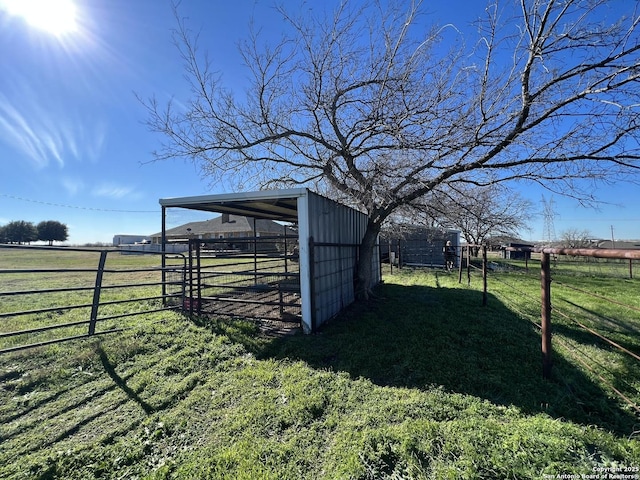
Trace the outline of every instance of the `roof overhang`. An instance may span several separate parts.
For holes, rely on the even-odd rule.
[[[186,197],[166,198],[159,200],[160,205],[167,208],[172,207],[219,213],[227,213],[259,218],[291,222],[298,222],[298,198],[308,195],[309,191],[305,188],[297,188],[295,189],[271,190],[225,194],[207,195]]]

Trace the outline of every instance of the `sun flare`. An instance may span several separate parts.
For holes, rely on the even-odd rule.
[[[77,29],[76,16],[76,9],[73,0],[0,0],[0,7],[4,7],[10,14],[21,17],[31,26],[45,31],[55,35],[60,35],[73,32]]]

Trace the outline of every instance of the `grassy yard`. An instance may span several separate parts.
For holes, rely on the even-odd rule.
[[[565,382],[570,390],[576,390],[571,381],[573,371],[586,376],[609,396],[620,399],[620,393],[636,405],[640,405],[640,332],[640,280],[628,278],[628,263],[612,262],[580,262],[563,259],[552,268],[552,327],[554,348],[560,361],[566,360],[575,368],[569,371],[561,370],[556,379]],[[521,267],[490,276],[490,289],[498,299],[523,318],[536,323],[540,322],[540,293],[539,266],[533,267],[526,275]],[[615,343],[619,348],[605,341],[605,339]],[[623,353],[620,349],[626,349],[631,354]],[[633,411],[638,414],[637,407]]]
[[[597,467],[640,467],[639,422],[633,411],[573,358],[572,348],[588,349],[588,357],[612,370],[604,376],[632,384],[625,392],[637,402],[638,368],[599,342],[577,332],[567,319],[556,319],[555,365],[551,382],[541,379],[540,335],[533,324],[539,311],[539,286],[535,273],[505,272],[491,279],[489,305],[481,307],[480,281],[459,285],[455,274],[403,270],[386,277],[376,300],[355,306],[315,335],[277,338],[263,337],[251,322],[187,317],[159,312],[139,320],[134,329],[115,335],[0,356],[0,478],[79,479],[106,478],[352,479],[405,478],[542,478],[546,474],[592,474]],[[638,314],[607,311],[613,322],[602,327],[631,350],[640,352]],[[599,286],[606,295],[624,288],[637,292],[640,282],[612,280]],[[568,291],[561,293],[581,311],[601,308]],[[585,286],[592,289],[594,283],[584,277]]]
[[[91,316],[95,282],[100,252],[65,249],[52,250],[2,247],[0,251],[0,293],[22,292],[17,295],[1,295],[0,300],[0,315],[45,309],[49,311],[0,317],[0,332],[17,332],[28,329],[48,327],[65,324],[70,326],[59,329],[0,338],[0,349],[11,348],[15,346],[49,341],[53,339],[86,334],[88,324],[70,325],[79,322],[86,322]],[[98,314],[97,332],[130,326],[139,320],[135,317],[123,317],[102,321],[108,317],[161,308],[161,300],[149,298],[162,295],[160,264],[162,258],[158,255],[123,255],[113,250],[107,255],[102,278],[101,305]],[[168,265],[184,266],[184,259],[168,259]],[[181,285],[168,287],[169,294],[181,290]],[[169,272],[166,277],[170,280],[176,276]],[[129,301],[144,298],[149,300]]]

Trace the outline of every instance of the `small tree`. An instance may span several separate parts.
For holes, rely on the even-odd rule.
[[[68,230],[66,225],[58,221],[50,220],[41,222],[37,224],[38,240],[47,241],[51,246],[54,241],[66,241],[68,238]]]
[[[526,229],[529,221],[535,214],[532,209],[532,203],[516,193],[498,184],[494,184],[488,187],[461,186],[437,192],[427,198],[427,202],[413,206],[421,214],[442,225],[459,229],[466,242],[471,245],[479,245],[485,243],[489,236],[518,236],[520,230]],[[474,255],[478,255],[479,247],[473,247]]]
[[[38,231],[33,223],[20,220],[21,221],[12,221],[3,227],[5,242],[21,244],[38,240]]]

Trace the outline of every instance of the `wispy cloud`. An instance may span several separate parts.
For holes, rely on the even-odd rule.
[[[105,141],[106,129],[104,123],[86,120],[54,105],[45,105],[36,100],[40,97],[23,86],[19,92],[14,92],[10,97],[0,92],[0,140],[28,158],[36,168],[41,169],[53,163],[63,168],[69,160],[82,161],[96,161],[100,154]]]
[[[142,193],[135,190],[135,187],[119,185],[112,183],[104,183],[94,188],[92,192],[92,196],[114,199],[121,199],[126,198],[132,200],[138,199],[142,197]]]
[[[9,144],[27,156],[36,166],[41,168],[47,165],[52,158],[61,163],[58,146],[54,144],[54,139],[47,133],[43,131],[42,125],[36,125],[28,120],[22,111],[15,107],[13,103],[5,96],[0,93],[0,136]]]
[[[83,191],[85,186],[84,182],[80,179],[71,177],[63,177],[60,181],[62,185],[65,190],[70,196],[74,196]]]

